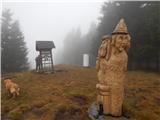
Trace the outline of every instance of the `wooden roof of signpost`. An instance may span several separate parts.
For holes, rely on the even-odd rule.
[[[36,51],[38,51],[45,50],[43,51],[48,50],[52,50],[50,49],[55,48],[54,42],[52,41],[36,41]]]

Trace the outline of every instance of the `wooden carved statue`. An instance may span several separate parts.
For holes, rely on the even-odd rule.
[[[113,32],[111,38],[108,36],[103,37],[101,45],[98,52],[98,58],[97,56],[96,66],[98,73],[98,83],[96,86],[98,92],[97,99],[97,104],[98,108],[101,104],[103,107],[103,113],[105,114],[109,114],[113,116],[121,116],[122,112],[122,107],[124,96],[124,82],[127,69],[128,56],[127,54],[128,50],[130,47],[130,36],[128,33],[127,28],[125,24],[123,19],[120,20],[120,21]]]

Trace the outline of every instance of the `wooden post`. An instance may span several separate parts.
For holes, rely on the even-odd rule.
[[[39,69],[43,70],[43,61],[42,56],[42,52],[40,51],[41,63],[41,68]]]
[[[52,53],[52,49],[50,50],[51,60],[51,66],[53,71],[54,71],[53,62]]]

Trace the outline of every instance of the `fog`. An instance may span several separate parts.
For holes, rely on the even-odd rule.
[[[36,1],[28,2],[17,2],[19,1],[13,2],[9,1],[7,2],[3,2],[3,9],[8,8],[10,9],[13,14],[12,18],[15,20],[19,20],[20,26],[21,29],[24,35],[26,44],[28,49],[28,56],[31,69],[35,67],[35,57],[36,57],[38,53],[35,49],[35,41],[38,40],[53,40],[56,47],[56,49],[53,49],[53,56],[54,64],[61,64],[64,58],[63,59],[62,53],[64,44],[64,40],[69,31],[70,31],[75,28],[80,28],[82,33],[83,34],[87,33],[92,22],[97,23],[98,23],[98,18],[100,15],[100,10],[101,6],[103,3],[103,1],[96,2],[96,1],[91,2],[91,1],[84,2],[76,1],[60,2],[56,1],[40,2]]]

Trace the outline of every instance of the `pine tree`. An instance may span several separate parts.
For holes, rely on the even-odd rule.
[[[99,19],[99,23],[97,28],[98,34],[94,39],[93,47],[92,51],[93,51],[95,58],[97,55],[97,53],[101,37],[106,34],[111,34],[111,33],[114,29],[115,26],[121,18],[124,18],[126,23],[128,27],[128,30],[131,36],[131,47],[129,51],[129,64],[128,64],[130,69],[137,69],[154,70],[159,71],[160,69],[160,49],[159,45],[160,41],[159,36],[160,38],[160,25],[159,27],[160,21],[160,2],[158,1],[128,1],[117,1],[115,2],[105,2],[101,9],[101,16]]]
[[[17,72],[27,70],[28,68],[27,50],[25,41],[24,40],[24,36],[20,29],[19,22],[17,20],[15,21],[12,20],[12,14],[9,9],[7,9],[3,11],[2,16],[2,27],[1,32],[2,42],[1,46],[2,54],[1,59],[2,69],[2,73],[11,72]]]

